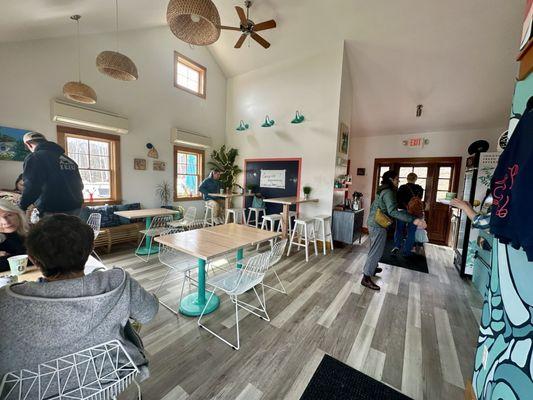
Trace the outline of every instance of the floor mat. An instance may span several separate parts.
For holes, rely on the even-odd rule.
[[[326,354],[322,360],[300,399],[301,400],[409,400],[413,400],[384,384],[372,378]]]
[[[379,262],[412,270],[425,273],[429,272],[426,258],[424,255],[416,254],[411,255],[413,256],[406,257],[399,254],[397,255],[392,255],[390,251],[394,248],[394,244],[393,240],[387,240],[384,253]]]

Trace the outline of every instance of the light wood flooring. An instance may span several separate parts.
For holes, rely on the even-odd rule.
[[[462,399],[466,380],[471,378],[482,298],[468,281],[463,281],[453,267],[451,249],[426,244],[429,275],[386,265],[378,283],[383,289],[378,293],[362,287],[359,282],[368,247],[366,239],[362,244],[335,250],[333,255],[311,257],[307,264],[302,251],[281,261],[276,269],[288,291],[288,296],[267,289],[267,307],[272,321],[266,322],[245,312],[240,312],[241,348],[235,351],[197,326],[196,319],[175,316],[162,307],[154,320],[142,328],[141,334],[151,361],[150,367],[151,377],[142,383],[143,400],[226,399],[239,400],[278,399],[297,400],[326,352],[334,357],[416,399]],[[133,248],[122,249],[103,258],[106,265],[126,268],[147,290],[154,291],[167,270],[154,257],[146,263],[133,256]],[[222,295],[220,308],[206,319],[206,324],[224,335],[234,338],[234,309],[227,296]],[[159,295],[163,300],[176,306],[181,286],[181,276],[171,274]],[[133,392],[129,391],[119,399],[134,399]],[[268,274],[266,282],[273,285],[273,276]]]

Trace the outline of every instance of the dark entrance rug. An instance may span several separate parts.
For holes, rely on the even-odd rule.
[[[304,392],[300,400],[412,400],[412,399],[351,367],[328,355],[325,355]]]
[[[396,266],[420,272],[427,273],[429,272],[427,262],[425,256],[419,254],[415,254],[409,257],[405,257],[399,254],[395,256],[391,254],[394,244],[393,240],[387,240],[384,253],[379,262],[383,263]]]

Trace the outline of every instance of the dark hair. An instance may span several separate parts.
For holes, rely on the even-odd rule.
[[[88,258],[93,249],[94,237],[94,233],[91,227],[77,217],[61,214],[57,214],[42,219],[31,229],[26,239],[26,245],[28,254],[32,259],[40,268],[45,277],[53,277],[67,275],[76,272],[83,271]]]
[[[384,173],[382,177],[381,184],[386,185],[391,185],[392,183],[391,181],[395,179],[395,178],[399,176],[398,172],[394,170],[389,170]]]
[[[15,186],[14,190],[17,191],[18,191],[18,187],[17,187],[20,181],[23,181],[23,174],[20,174],[17,178],[15,182]]]

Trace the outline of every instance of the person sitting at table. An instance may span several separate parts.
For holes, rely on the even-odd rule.
[[[221,171],[217,169],[213,169],[207,178],[203,180],[198,189],[207,205],[213,207],[213,218],[221,218],[221,208],[220,199],[212,197],[208,194],[213,193],[219,193],[221,188],[221,184],[220,179],[221,175]]]
[[[29,226],[25,215],[20,208],[8,200],[0,199],[0,271],[8,271],[9,267],[8,258],[17,255],[26,254],[26,249],[24,243],[24,239],[28,232]]]
[[[122,269],[98,270],[84,276],[84,267],[93,248],[94,236],[93,230],[78,217],[59,214],[43,218],[31,229],[26,240],[28,256],[43,274],[43,282],[26,282],[14,283],[0,288],[0,351],[2,361],[0,365],[0,377],[8,372],[23,369],[36,370],[38,364],[116,339],[121,342],[132,359],[141,368],[141,379],[148,376],[148,362],[140,339],[129,323],[130,318],[144,324],[153,319],[158,310],[158,299],[141,287],[139,283]]]
[[[24,187],[24,185],[23,174],[20,174],[17,178],[15,182],[15,186],[14,191],[16,193],[22,194]]]

